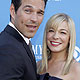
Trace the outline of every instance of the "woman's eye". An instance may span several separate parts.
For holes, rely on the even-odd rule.
[[[66,34],[66,32],[61,32],[61,34]]]
[[[49,32],[53,32],[55,31],[51,29],[50,31],[49,29]]]

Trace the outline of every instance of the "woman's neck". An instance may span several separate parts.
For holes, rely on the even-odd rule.
[[[56,52],[58,53],[54,52],[51,52],[51,59],[50,60],[55,62],[59,61],[57,62],[64,61],[65,61],[67,57],[67,54],[69,54],[65,51],[61,51],[63,52]]]

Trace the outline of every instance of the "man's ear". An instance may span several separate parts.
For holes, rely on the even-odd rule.
[[[15,18],[15,9],[14,4],[11,4],[10,9],[10,14],[13,19]]]

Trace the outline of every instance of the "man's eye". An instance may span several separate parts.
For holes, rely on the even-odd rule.
[[[25,10],[26,13],[30,13],[32,11],[30,10]]]
[[[41,15],[45,15],[44,14],[43,12],[37,12],[37,14]]]

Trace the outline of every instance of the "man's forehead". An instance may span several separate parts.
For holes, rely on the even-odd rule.
[[[31,6],[36,9],[40,9],[44,10],[44,1],[42,0],[22,0],[22,4],[24,4],[24,6],[28,7],[26,6],[30,7],[28,6],[32,7]]]
[[[38,1],[39,2],[44,2],[44,0],[21,0],[23,3],[24,1],[29,3],[32,2],[33,2],[33,3]]]

